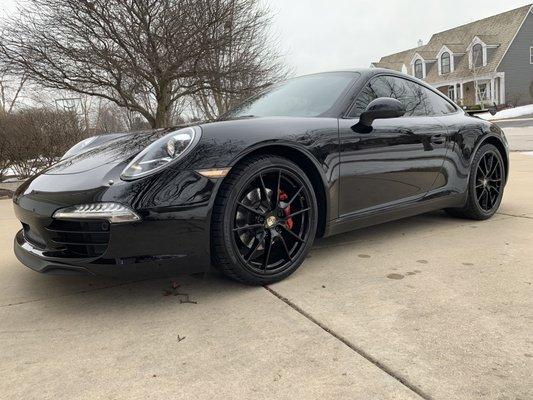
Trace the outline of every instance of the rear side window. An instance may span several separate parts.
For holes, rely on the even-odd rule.
[[[371,80],[365,87],[358,96],[354,107],[350,113],[349,117],[359,117],[371,101],[381,97],[390,97],[399,100],[404,106],[406,110],[405,117],[422,116],[440,116],[453,113],[456,111],[455,107],[439,95],[419,84],[415,82],[397,77],[387,76],[380,76]]]

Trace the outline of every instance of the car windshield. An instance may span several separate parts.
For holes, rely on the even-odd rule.
[[[359,75],[353,72],[333,72],[312,75],[295,78],[274,86],[268,89],[225,114],[221,119],[227,119],[280,116],[293,117],[317,117],[328,111],[348,88],[350,82]]]

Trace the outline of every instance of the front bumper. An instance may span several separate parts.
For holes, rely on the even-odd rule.
[[[38,272],[49,274],[90,274],[112,276],[168,276],[177,274],[204,271],[210,267],[209,241],[210,221],[213,187],[211,181],[186,171],[176,171],[172,179],[159,177],[131,182],[121,182],[111,186],[102,185],[90,187],[91,177],[77,176],[75,181],[67,176],[39,176],[20,187],[14,198],[15,214],[24,227],[14,238],[14,251],[18,259],[26,266]],[[108,201],[118,202],[135,210],[141,217],[141,221],[128,223],[110,224],[106,221],[92,220],[65,221],[51,218],[56,210],[71,205]],[[89,188],[74,187],[86,184]],[[102,222],[107,225],[98,228]]]
[[[24,237],[23,229],[16,234],[14,241],[14,252],[18,260],[27,267],[37,272],[49,275],[95,275],[115,277],[162,277],[206,271],[209,267],[206,257],[190,253],[163,255],[151,255],[132,257],[118,257],[111,259],[105,256],[97,258],[64,258],[47,256],[45,252],[28,242]]]

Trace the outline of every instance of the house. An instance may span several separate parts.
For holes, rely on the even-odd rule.
[[[418,47],[384,57],[372,66],[400,71],[424,80],[460,104],[468,106],[505,105],[514,105],[533,104],[533,5],[529,5],[439,33],[434,34],[425,46],[420,41]]]

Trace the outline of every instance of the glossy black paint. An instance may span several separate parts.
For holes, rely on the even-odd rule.
[[[383,98],[378,98],[370,102],[363,113],[360,115],[358,123],[351,128],[358,133],[368,133],[372,132],[372,125],[375,120],[380,119],[398,118],[404,116],[406,112],[405,108],[399,100],[392,98],[385,97]]]
[[[52,215],[57,209],[81,203],[113,201],[128,205],[142,216],[141,222],[111,226],[109,244],[105,254],[96,258],[67,258],[58,256],[56,244],[47,241],[45,249],[38,249],[26,241],[21,231],[15,239],[15,251],[20,260],[31,268],[43,272],[81,272],[116,275],[122,272],[170,273],[203,269],[210,264],[210,228],[212,207],[222,180],[205,178],[196,171],[205,169],[231,167],[251,154],[266,153],[280,154],[296,162],[308,173],[318,195],[321,226],[318,231],[325,236],[441,208],[462,206],[465,201],[470,165],[474,154],[481,144],[489,141],[500,148],[508,170],[507,142],[501,129],[490,123],[468,115],[459,109],[453,114],[435,117],[404,117],[373,120],[371,132],[361,133],[353,129],[360,119],[346,117],[362,88],[374,77],[380,75],[405,76],[390,71],[373,69],[353,71],[354,79],[346,89],[345,93],[326,114],[316,118],[300,118],[278,117],[225,120],[200,125],[202,133],[200,141],[191,153],[156,174],[132,181],[121,181],[120,174],[129,161],[144,148],[169,130],[118,135],[92,145],[91,149],[55,166],[26,182],[15,194],[14,204],[17,217],[38,232],[43,231],[52,221]]]

